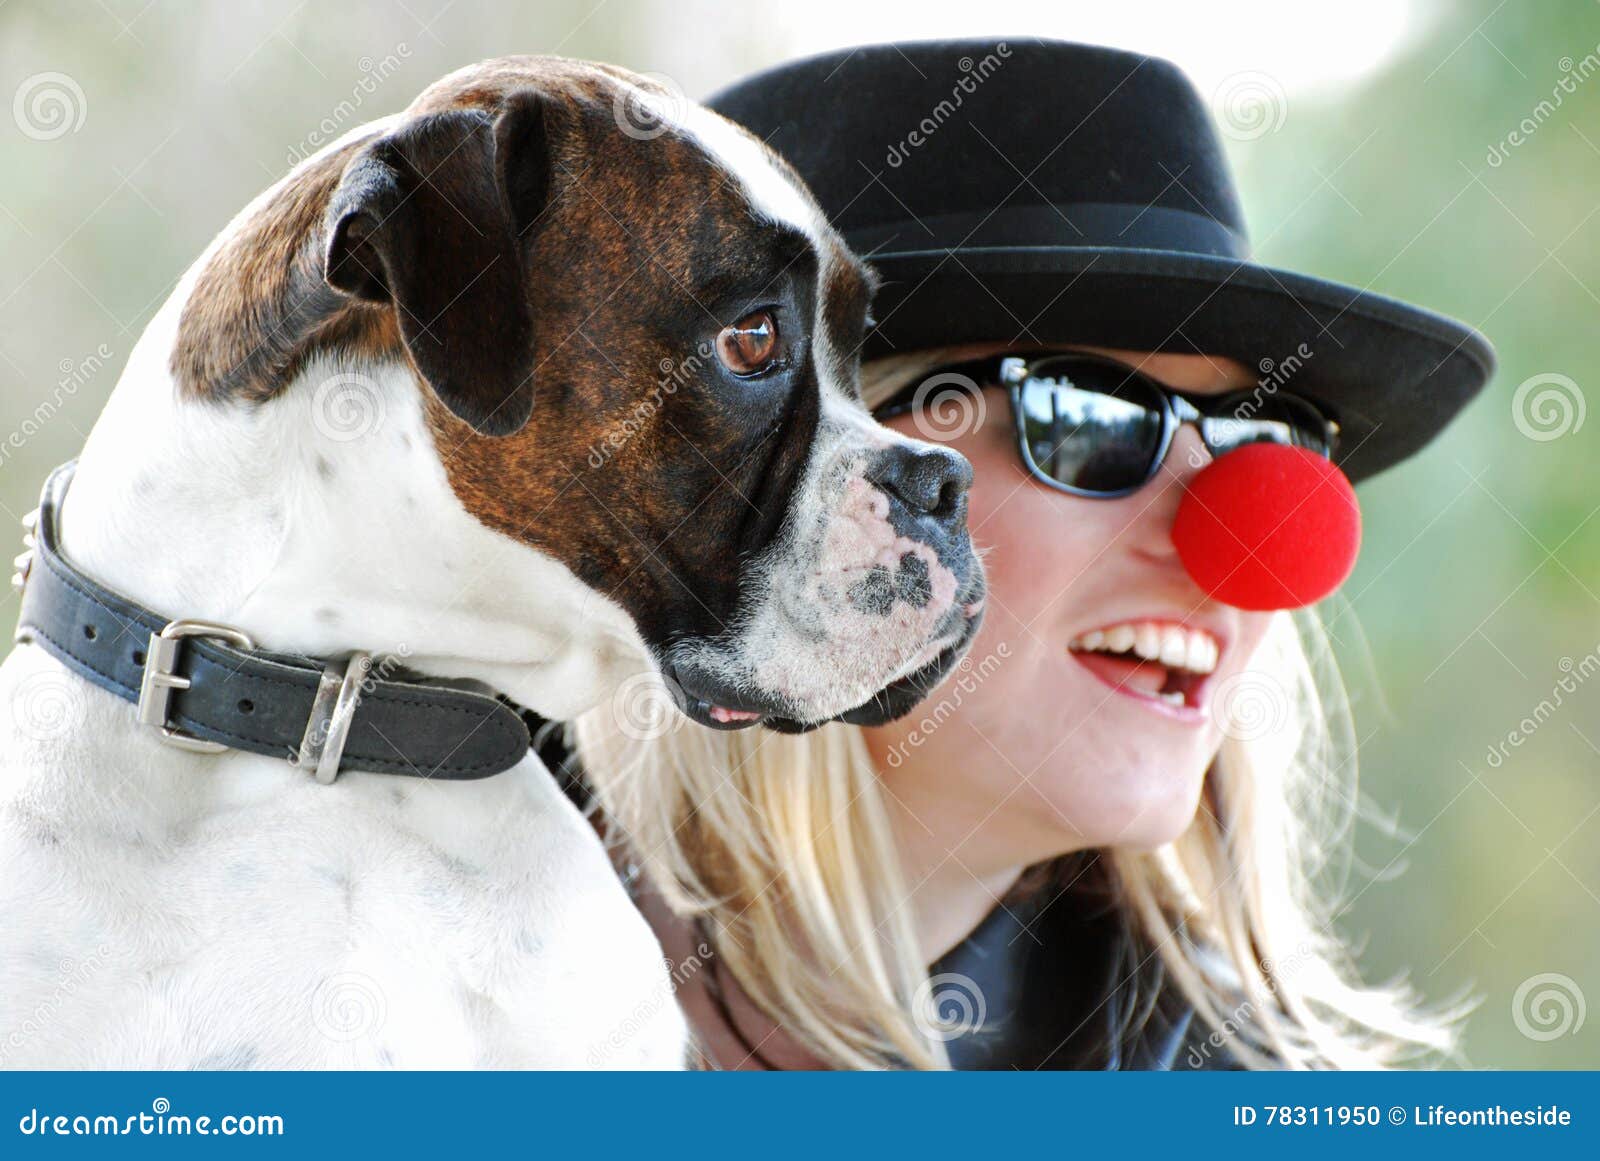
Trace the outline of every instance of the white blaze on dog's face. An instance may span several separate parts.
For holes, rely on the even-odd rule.
[[[305,360],[334,348],[408,361],[422,382],[429,427],[452,490],[476,521],[554,559],[625,612],[687,713],[706,725],[799,728],[838,717],[875,722],[908,711],[956,659],[975,631],[984,583],[964,525],[970,467],[955,453],[908,440],[872,422],[857,397],[857,356],[870,296],[870,275],[825,221],[797,177],[745,131],[620,69],[548,58],[505,58],[462,71],[432,86],[384,136],[355,143],[304,177],[318,218],[299,227],[279,216],[269,237],[244,238],[223,270],[248,289],[199,285],[172,362],[190,392],[266,398]]]
[[[663,653],[667,671],[694,715],[728,727],[759,720],[786,729],[840,717],[862,722],[881,721],[909,710],[959,657],[977,627],[984,578],[965,530],[966,494],[971,467],[956,453],[908,439],[874,422],[859,399],[857,357],[871,277],[837,237],[797,178],[752,137],[708,111],[693,108],[681,123],[686,132],[738,176],[757,214],[770,223],[788,225],[803,234],[816,265],[816,300],[809,321],[810,371],[790,390],[817,399],[810,448],[787,498],[786,515],[776,534],[744,567],[738,609],[717,634],[676,642]]]

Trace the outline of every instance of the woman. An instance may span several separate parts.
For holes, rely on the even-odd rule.
[[[862,381],[865,401],[906,432],[947,442],[974,462],[970,527],[986,548],[991,594],[982,631],[961,671],[904,720],[870,728],[833,724],[801,736],[675,728],[645,738],[605,708],[576,723],[578,752],[611,834],[643,875],[642,904],[658,930],[708,1057],[723,1067],[1375,1067],[1450,1048],[1457,1012],[1421,1013],[1406,988],[1364,986],[1334,932],[1318,876],[1337,860],[1353,797],[1354,744],[1341,688],[1312,613],[1201,588],[1174,542],[1181,504],[1202,474],[1255,442],[1300,450],[1359,481],[1415,452],[1436,435],[1488,380],[1493,353],[1471,329],[1412,306],[1250,262],[1236,195],[1203,104],[1171,64],[1110,50],[1059,43],[958,42],[877,46],[795,63],[740,82],[711,103],[786,155],[843,233],[883,275]]]

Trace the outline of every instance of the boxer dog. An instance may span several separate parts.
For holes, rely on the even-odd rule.
[[[0,671],[0,886],[0,1064],[23,1067],[680,1067],[687,1037],[657,945],[620,887],[597,838],[536,758],[508,701],[565,720],[645,677],[700,727],[802,730],[833,719],[878,722],[908,710],[950,667],[976,630],[984,584],[964,527],[969,468],[957,455],[878,428],[858,402],[856,358],[872,284],[791,171],[742,129],[612,66],[529,57],[494,60],[443,78],[400,115],[365,126],[300,165],[239,215],[191,269],[141,338],[75,468],[53,476],[22,569],[20,641]]]

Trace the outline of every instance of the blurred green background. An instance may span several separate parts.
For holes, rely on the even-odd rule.
[[[444,71],[502,52],[559,52],[663,74],[693,98],[744,72],[799,54],[870,40],[963,34],[1042,35],[1110,43],[1176,58],[1213,102],[1238,168],[1260,258],[1413,300],[1472,322],[1497,343],[1502,368],[1485,395],[1429,451],[1362,487],[1366,529],[1362,558],[1341,596],[1324,607],[1356,698],[1364,806],[1399,825],[1400,839],[1363,827],[1349,889],[1356,897],[1341,923],[1373,980],[1404,972],[1434,1000],[1468,991],[1482,1000],[1465,1042],[1471,1065],[1497,1067],[1600,1067],[1600,935],[1600,418],[1585,419],[1600,339],[1600,13],[1596,4],[1249,3],[955,4],[572,2],[146,3],[142,0],[10,0],[0,10],[0,197],[0,508],[9,520],[31,508],[46,469],[77,451],[139,333],[185,268],[232,215],[302,154],[358,123],[398,109]],[[14,624],[16,598],[0,597],[0,624]]]

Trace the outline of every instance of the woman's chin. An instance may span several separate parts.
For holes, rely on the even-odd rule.
[[[1128,767],[1095,772],[1086,779],[1079,773],[1076,786],[1062,786],[1056,794],[1037,777],[1034,784],[1054,822],[1080,846],[1153,850],[1176,840],[1190,827],[1197,812],[1206,769],[1183,769],[1174,777],[1172,765],[1140,763]]]

